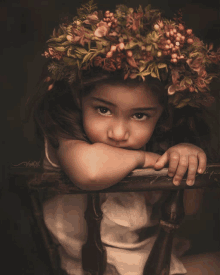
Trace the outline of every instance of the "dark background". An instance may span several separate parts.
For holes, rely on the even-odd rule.
[[[41,153],[37,145],[32,122],[24,124],[24,108],[26,100],[34,91],[45,60],[41,55],[44,50],[45,42],[50,36],[54,27],[58,25],[60,15],[64,13],[76,14],[76,8],[88,1],[70,0],[47,0],[43,1],[33,0],[8,0],[0,2],[0,12],[1,62],[0,71],[2,123],[1,140],[1,164],[2,170],[0,210],[1,234],[0,246],[4,256],[1,264],[7,266],[7,274],[11,274],[16,270],[17,274],[47,274],[47,265],[37,251],[31,232],[28,215],[26,211],[26,201],[19,196],[16,191],[7,190],[7,183],[4,176],[6,164],[18,164],[24,161],[39,160]],[[154,7],[164,10],[166,15],[170,17],[181,8],[184,14],[184,19],[188,27],[193,29],[194,33],[207,43],[213,41],[215,46],[220,44],[220,1],[212,0],[193,1],[187,0],[156,0],[149,2],[140,0],[138,4],[145,6],[149,3]],[[220,230],[219,221],[219,193],[209,189],[206,194],[203,205],[197,216],[187,218],[180,234],[192,237],[198,252],[220,249],[219,234]],[[136,0],[108,1],[98,0],[99,9],[107,10],[114,10],[116,4],[122,3],[136,8]],[[210,144],[219,154],[220,150],[219,142],[220,138],[220,129],[213,124],[212,129],[213,133]],[[219,121],[220,104],[216,103],[210,110]],[[212,86],[214,93],[218,97],[219,82]],[[211,126],[213,121],[209,120]]]

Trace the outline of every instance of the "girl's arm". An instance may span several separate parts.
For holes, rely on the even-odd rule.
[[[60,146],[57,151],[57,157],[62,168],[72,182],[81,189],[88,190],[99,190],[107,188],[117,183],[129,174],[130,172],[139,167],[153,167],[159,155],[138,150],[130,150],[114,147],[101,143],[89,144],[83,141],[77,140],[71,140],[59,139]]]

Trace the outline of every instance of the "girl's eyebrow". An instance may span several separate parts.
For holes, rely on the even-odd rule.
[[[147,111],[145,110],[150,111],[153,110],[151,111],[157,110],[157,107],[142,107],[138,108],[134,108],[131,110],[138,111]],[[91,97],[91,99],[98,101],[99,101],[108,105],[116,107],[116,105],[111,102],[108,101],[100,98],[95,97]]]

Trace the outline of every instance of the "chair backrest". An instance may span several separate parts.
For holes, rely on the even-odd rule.
[[[43,220],[43,214],[40,196],[40,190],[48,190],[52,193],[68,194],[87,193],[87,208],[85,212],[85,217],[88,228],[88,234],[87,241],[82,248],[82,265],[84,270],[90,274],[96,274],[100,275],[104,274],[107,264],[107,258],[106,251],[101,242],[100,229],[100,225],[102,218],[102,213],[100,203],[99,193],[124,192],[134,192],[160,190],[168,190],[171,192],[163,204],[161,210],[161,218],[157,238],[151,251],[144,269],[144,275],[169,275],[172,244],[175,231],[179,226],[184,217],[184,210],[183,199],[184,189],[207,188],[220,188],[220,164],[210,164],[202,175],[197,175],[194,186],[186,186],[186,179],[183,179],[179,186],[174,186],[171,178],[167,176],[168,169],[164,169],[157,171],[150,169],[136,169],[121,181],[117,184],[106,189],[97,191],[90,191],[82,190],[72,184],[63,172],[59,173],[58,172],[42,170],[39,166],[33,167],[27,165],[22,167],[10,167],[8,177],[10,184],[16,185],[20,188],[26,188],[30,195],[32,203],[33,211],[41,235],[44,241],[45,247],[48,251],[53,274],[58,275],[61,271],[57,247],[52,240]]]

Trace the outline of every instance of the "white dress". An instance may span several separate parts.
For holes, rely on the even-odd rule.
[[[157,236],[152,236],[146,239],[139,241],[139,237],[138,232],[143,228],[155,226],[159,221],[159,217],[153,213],[153,204],[158,201],[162,194],[157,191],[149,192],[149,199],[147,204],[144,195],[140,192],[110,193],[100,193],[101,209],[103,213],[103,217],[100,228],[102,242],[106,249],[107,253],[107,262],[115,267],[120,275],[142,275],[145,264],[155,240]],[[58,195],[50,199],[43,203],[43,211],[45,223],[51,234],[54,241],[60,245],[58,249],[60,255],[62,268],[69,274],[74,275],[83,275],[81,259],[81,251],[82,245],[87,241],[87,225],[84,216],[87,204],[87,194],[68,194],[66,195]],[[45,140],[45,150],[44,169],[60,169],[54,148]],[[170,274],[186,274],[186,270],[180,260],[172,253],[171,258]]]

